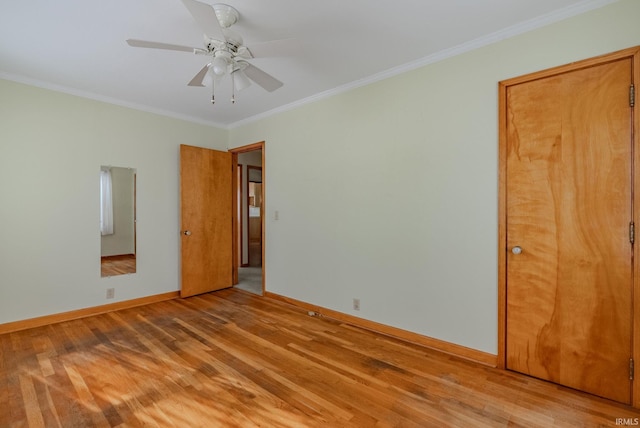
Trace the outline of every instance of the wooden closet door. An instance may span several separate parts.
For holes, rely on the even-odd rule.
[[[625,403],[630,403],[630,360],[632,353],[632,248],[629,231],[632,214],[632,117],[629,102],[629,89],[632,79],[632,59],[627,58],[512,85],[507,88],[506,235],[506,368]]]

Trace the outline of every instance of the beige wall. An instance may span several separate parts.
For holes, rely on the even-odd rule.
[[[227,147],[227,131],[11,82],[0,80],[0,264],[0,323],[25,319],[178,290],[179,286],[179,143],[223,149]],[[137,168],[138,206],[137,274],[106,278],[100,276],[99,189],[99,171],[101,164]],[[115,299],[106,301],[106,288],[115,288]]]
[[[640,0],[624,0],[569,19],[363,87],[230,130],[231,148],[265,140],[267,197],[266,202],[266,287],[269,291],[493,354],[497,352],[497,194],[498,183],[497,84],[501,80],[640,44]],[[352,298],[360,298],[361,311],[352,310]],[[273,220],[276,209],[280,220]]]

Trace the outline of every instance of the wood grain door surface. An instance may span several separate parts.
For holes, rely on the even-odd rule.
[[[180,191],[181,197],[181,298],[230,287],[232,286],[232,197],[232,158],[231,153],[190,146],[180,145],[181,179]]]
[[[628,370],[632,353],[632,247],[629,237],[629,226],[632,219],[632,120],[629,102],[629,89],[632,78],[632,60],[628,58],[509,86],[507,90],[507,163],[506,183],[507,247],[506,362],[507,368],[625,403],[630,403],[631,386]],[[511,251],[517,246],[523,250],[519,255]]]

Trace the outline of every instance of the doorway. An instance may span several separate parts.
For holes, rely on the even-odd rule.
[[[264,219],[265,182],[264,155],[264,142],[258,143],[230,150],[236,160],[237,168],[236,172],[237,180],[237,204],[234,208],[235,218],[235,236],[236,248],[234,272],[234,287],[259,295],[264,295],[264,254],[265,242]]]
[[[248,267],[262,267],[262,204],[262,168],[250,165],[247,165],[247,182],[248,208],[247,212],[248,236],[241,238],[248,240]]]
[[[633,190],[640,177],[633,148],[638,118],[634,114],[634,82],[637,78],[638,49],[635,48],[500,82],[499,331],[499,360],[502,367],[638,407],[637,385],[633,382],[638,330],[633,290],[638,267],[634,265],[634,226],[638,194]]]

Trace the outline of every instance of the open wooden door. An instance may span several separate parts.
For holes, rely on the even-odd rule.
[[[629,57],[613,61],[593,62],[577,69],[513,82],[506,87],[506,343],[506,364],[507,368],[621,402],[630,403],[630,359],[632,355],[632,264],[633,248],[630,227],[632,219],[632,116],[629,98],[633,63]]]
[[[226,288],[232,286],[233,249],[232,234],[233,178],[232,158],[231,153],[190,146],[180,145],[181,181],[181,297],[186,297]]]

